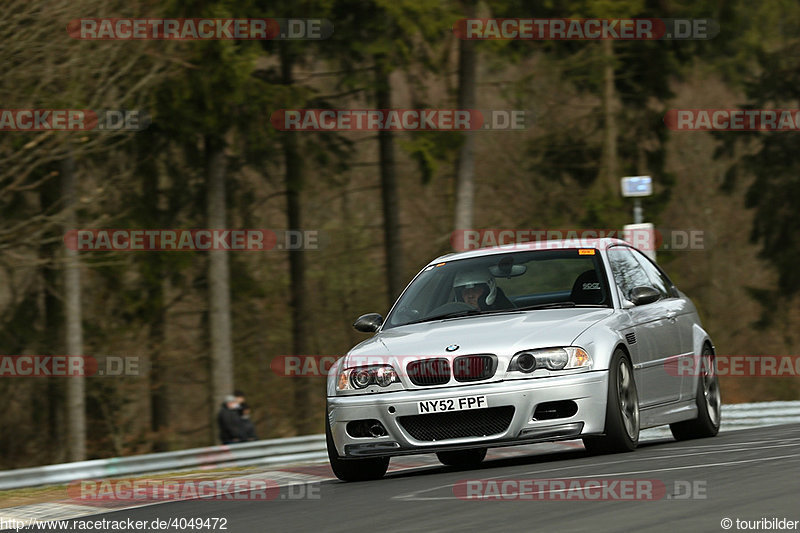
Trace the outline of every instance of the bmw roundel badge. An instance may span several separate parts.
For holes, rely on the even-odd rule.
[[[447,352],[453,352],[459,349],[459,345],[455,344],[451,344],[445,348]]]

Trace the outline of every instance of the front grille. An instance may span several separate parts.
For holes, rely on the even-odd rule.
[[[480,437],[500,434],[507,430],[513,417],[515,409],[512,405],[488,408],[441,413],[406,416],[398,417],[399,424],[415,439],[422,441],[434,441],[470,437]]]
[[[460,356],[454,359],[453,364],[453,374],[456,380],[460,382],[468,382],[488,379],[494,376],[497,365],[497,356],[490,354],[485,354],[481,355],[470,355]]]
[[[449,361],[444,358],[434,358],[415,361],[408,364],[406,370],[409,378],[414,385],[421,386],[427,386],[440,385],[448,383],[450,379],[450,370]]]

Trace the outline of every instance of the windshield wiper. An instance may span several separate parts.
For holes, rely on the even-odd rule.
[[[449,318],[454,318],[472,315],[479,314],[483,313],[483,311],[476,309],[468,309],[466,310],[461,310],[428,317],[421,319],[409,322],[403,325],[415,324],[419,323]]]
[[[471,309],[451,312],[427,317],[402,324],[407,325],[450,318],[455,318],[480,314],[485,315],[491,314],[510,313],[529,310],[542,309],[576,308],[574,307],[587,308],[604,308],[609,306],[598,304],[579,304],[569,301],[563,302],[555,302],[539,304],[528,306],[504,309],[488,310]]]
[[[579,304],[569,301],[565,301],[563,302],[555,302],[539,304],[515,308],[518,311],[532,310],[539,309],[553,309],[564,308],[587,307],[593,308],[596,307],[608,307],[601,304]]]

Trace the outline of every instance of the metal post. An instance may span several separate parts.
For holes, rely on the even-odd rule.
[[[641,224],[643,221],[643,210],[641,205],[641,201],[639,198],[635,198],[634,208],[633,213],[634,224]]]

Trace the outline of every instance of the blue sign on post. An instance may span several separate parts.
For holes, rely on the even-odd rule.
[[[631,176],[621,178],[621,184],[622,196],[627,197],[638,197],[649,196],[653,193],[651,176]]]

